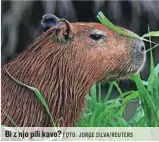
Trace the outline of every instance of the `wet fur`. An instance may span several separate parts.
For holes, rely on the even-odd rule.
[[[39,37],[33,44],[11,62],[2,68],[2,95],[1,99],[2,107],[2,112],[1,121],[3,125],[13,126],[12,122],[6,118],[4,111],[15,121],[18,126],[52,126],[50,119],[45,110],[33,92],[27,88],[16,83],[8,76],[4,70],[5,67],[13,77],[28,85],[36,88],[41,91],[51,111],[51,114],[55,123],[60,126],[73,126],[75,122],[79,119],[84,109],[84,99],[93,84],[94,83],[101,80],[113,80],[119,78],[127,73],[131,72],[132,64],[132,59],[130,55],[132,54],[131,47],[129,47],[129,39],[123,36],[119,37],[114,36],[115,33],[98,24],[88,24],[82,23],[78,24],[72,24],[74,35],[71,45],[57,43],[55,33],[55,28],[53,28]],[[107,32],[110,37],[104,44],[97,44],[87,40],[88,35],[86,34],[94,28],[99,28]]]

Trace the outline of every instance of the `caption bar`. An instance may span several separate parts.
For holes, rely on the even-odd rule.
[[[103,141],[109,140],[107,141],[114,140],[159,140],[159,136],[158,131],[159,133],[159,128],[111,128],[86,128],[82,127],[78,128],[74,127],[63,127],[59,128],[47,127],[23,127],[25,128],[19,127],[2,127],[1,130],[1,140],[70,140],[68,141],[74,140],[78,141],[85,140],[90,140],[88,141],[95,140],[105,140]]]

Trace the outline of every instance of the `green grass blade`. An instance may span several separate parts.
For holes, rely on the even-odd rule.
[[[131,76],[131,80],[133,80],[136,84],[141,97],[146,101],[148,110],[149,111],[153,110],[151,111],[153,111],[155,116],[157,115],[156,110],[156,106],[153,99],[147,90],[142,83],[142,80],[141,80],[139,75],[134,74],[134,75]],[[150,116],[150,112],[149,113]]]
[[[118,82],[114,82],[115,88],[116,86],[118,93],[119,91],[120,96],[124,96],[123,95],[122,91],[117,83]]]
[[[101,83],[98,83],[98,102],[100,103],[102,100],[102,96],[101,87]]]
[[[115,31],[120,34],[133,38],[141,39],[139,38],[141,37],[136,34],[134,33],[129,33],[125,30],[116,26],[107,19],[102,12],[99,12],[97,16],[97,17],[101,23],[105,25],[109,28]]]
[[[92,99],[92,104],[94,107],[97,102],[96,91],[97,86],[96,88],[96,84],[94,84],[91,88],[90,95]]]
[[[19,127],[18,126],[15,122],[9,115],[10,114],[7,114],[1,107],[2,110],[5,114],[8,120],[10,120],[15,127]]]
[[[121,104],[121,106],[119,110],[120,115],[122,115],[124,113],[126,105],[131,102],[131,100],[139,98],[139,94],[138,91],[136,91],[132,93],[131,94],[124,98]]]
[[[152,31],[148,33],[147,33],[142,36],[142,38],[147,37],[158,37],[159,35],[159,31]]]
[[[155,74],[159,74],[159,63],[158,63],[155,68],[155,70],[154,68]]]
[[[100,22],[106,26],[107,28],[111,29],[116,32],[122,35],[129,37],[134,38],[148,42],[152,42],[151,41],[144,38],[145,37],[153,36],[151,37],[157,36],[155,37],[159,36],[159,31],[153,31],[146,34],[141,37],[134,33],[131,33],[124,29],[116,26],[107,19],[101,11],[99,12],[98,13],[97,18],[98,18]],[[157,44],[159,43],[153,42],[151,43]],[[153,47],[155,48],[158,46]]]
[[[105,97],[103,102],[107,102],[109,98],[112,91],[114,85],[114,81],[112,82],[111,82],[107,93]]]

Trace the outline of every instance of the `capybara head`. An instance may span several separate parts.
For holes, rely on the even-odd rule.
[[[60,45],[56,47],[64,46],[60,48],[65,48],[66,52],[62,53],[67,55],[68,50],[71,50],[72,53],[77,55],[72,59],[78,62],[82,63],[86,70],[88,70],[94,74],[95,81],[104,80],[106,81],[118,79],[126,77],[132,73],[139,72],[142,68],[144,64],[145,60],[145,46],[143,41],[125,36],[121,35],[101,24],[95,23],[70,23],[64,19],[59,20],[57,17],[52,17],[48,14],[43,17],[42,24],[49,25],[51,29],[49,32],[52,32],[52,36],[56,44]],[[133,32],[123,29],[131,34]],[[44,29],[46,28],[46,26],[42,28]],[[48,26],[47,31],[49,28]],[[52,23],[57,23],[55,24]]]
[[[50,109],[53,120],[61,126],[72,126],[79,118],[84,107],[84,99],[89,90],[94,83],[102,80],[107,81],[123,78],[132,73],[140,71],[145,61],[145,47],[142,41],[121,35],[101,24],[97,23],[71,23],[64,19],[60,19],[53,15],[44,15],[42,22],[43,32],[41,36],[22,53],[9,63],[5,67],[13,77],[28,85],[33,86],[41,91]],[[29,90],[25,87],[14,82],[7,74],[3,68],[2,73],[2,107],[16,122],[20,126],[50,126],[51,122],[46,115],[45,110],[38,100],[36,98],[33,92]],[[11,126],[12,125],[6,117],[4,113],[2,113],[2,124]]]

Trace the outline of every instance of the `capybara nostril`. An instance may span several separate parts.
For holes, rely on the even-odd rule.
[[[145,46],[143,44],[140,48],[139,46],[140,50],[141,53],[145,52]]]
[[[137,45],[138,47],[137,46],[139,53],[144,54],[145,52],[145,45],[143,41],[139,40],[138,41]]]
[[[145,45],[143,41],[142,40],[134,39],[132,41],[132,46],[134,49],[135,53],[140,54],[144,54],[145,52]]]

